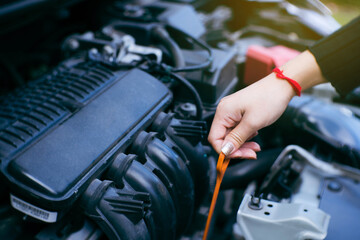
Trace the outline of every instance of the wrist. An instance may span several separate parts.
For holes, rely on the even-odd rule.
[[[327,82],[323,76],[314,56],[313,56],[311,52],[307,50],[296,57],[279,68],[283,73],[286,76],[290,78],[295,80],[302,88],[304,90],[314,86],[318,84]]]
[[[296,94],[296,95],[300,97],[301,96],[301,92],[302,88],[298,82],[297,82],[293,79],[288,77],[283,74],[283,71],[276,67],[276,68],[273,69],[273,73],[275,73],[276,77],[283,80],[287,81],[292,87]]]
[[[285,101],[289,102],[295,95],[296,97],[296,93],[293,88],[286,80],[277,78],[276,73],[272,73],[260,81],[265,86],[261,86],[268,91],[266,92],[273,97],[275,96],[282,97],[283,97]]]

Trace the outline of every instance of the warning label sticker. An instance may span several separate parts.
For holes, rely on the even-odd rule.
[[[11,205],[16,209],[24,213],[42,221],[50,223],[56,222],[57,216],[57,212],[51,212],[37,207],[18,198],[10,194]]]

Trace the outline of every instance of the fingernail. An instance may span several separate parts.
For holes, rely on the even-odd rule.
[[[230,142],[228,142],[222,147],[221,152],[225,154],[225,156],[226,156],[230,155],[233,151],[234,149],[234,145]]]

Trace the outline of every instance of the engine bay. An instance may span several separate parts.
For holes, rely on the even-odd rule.
[[[183,239],[202,239],[216,178],[216,153],[206,139],[220,99],[250,84],[279,63],[266,57],[269,50],[282,55],[281,61],[304,50],[318,40],[340,27],[319,1],[178,0],[173,1],[140,0],[136,1],[26,1],[1,2],[0,7],[1,42],[0,69],[0,166],[2,185],[0,192],[0,239]],[[282,117],[274,124],[261,130],[254,140],[262,146],[257,160],[232,159],[223,180],[208,239],[258,240],[263,239],[356,239],[360,234],[360,225],[356,218],[360,213],[360,116],[358,88],[345,98],[340,98],[329,83],[309,90],[291,101]]]

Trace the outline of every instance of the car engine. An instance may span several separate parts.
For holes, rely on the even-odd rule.
[[[19,0],[0,3],[1,46],[0,61],[0,154],[1,163],[0,216],[0,239],[93,239],[202,239],[216,178],[216,153],[207,141],[207,134],[220,99],[254,82],[278,64],[278,59],[269,64],[268,51],[287,57],[294,56],[316,41],[340,27],[320,1],[179,0],[175,1],[138,0],[130,1],[84,1],[74,0],[46,1]],[[358,89],[345,98],[340,98],[329,84],[311,89],[292,100],[282,117],[273,125],[261,130],[254,139],[262,148],[257,160],[232,160],[224,177],[208,239],[330,239],[356,239],[360,234],[360,225],[356,218],[360,213],[360,114]]]

